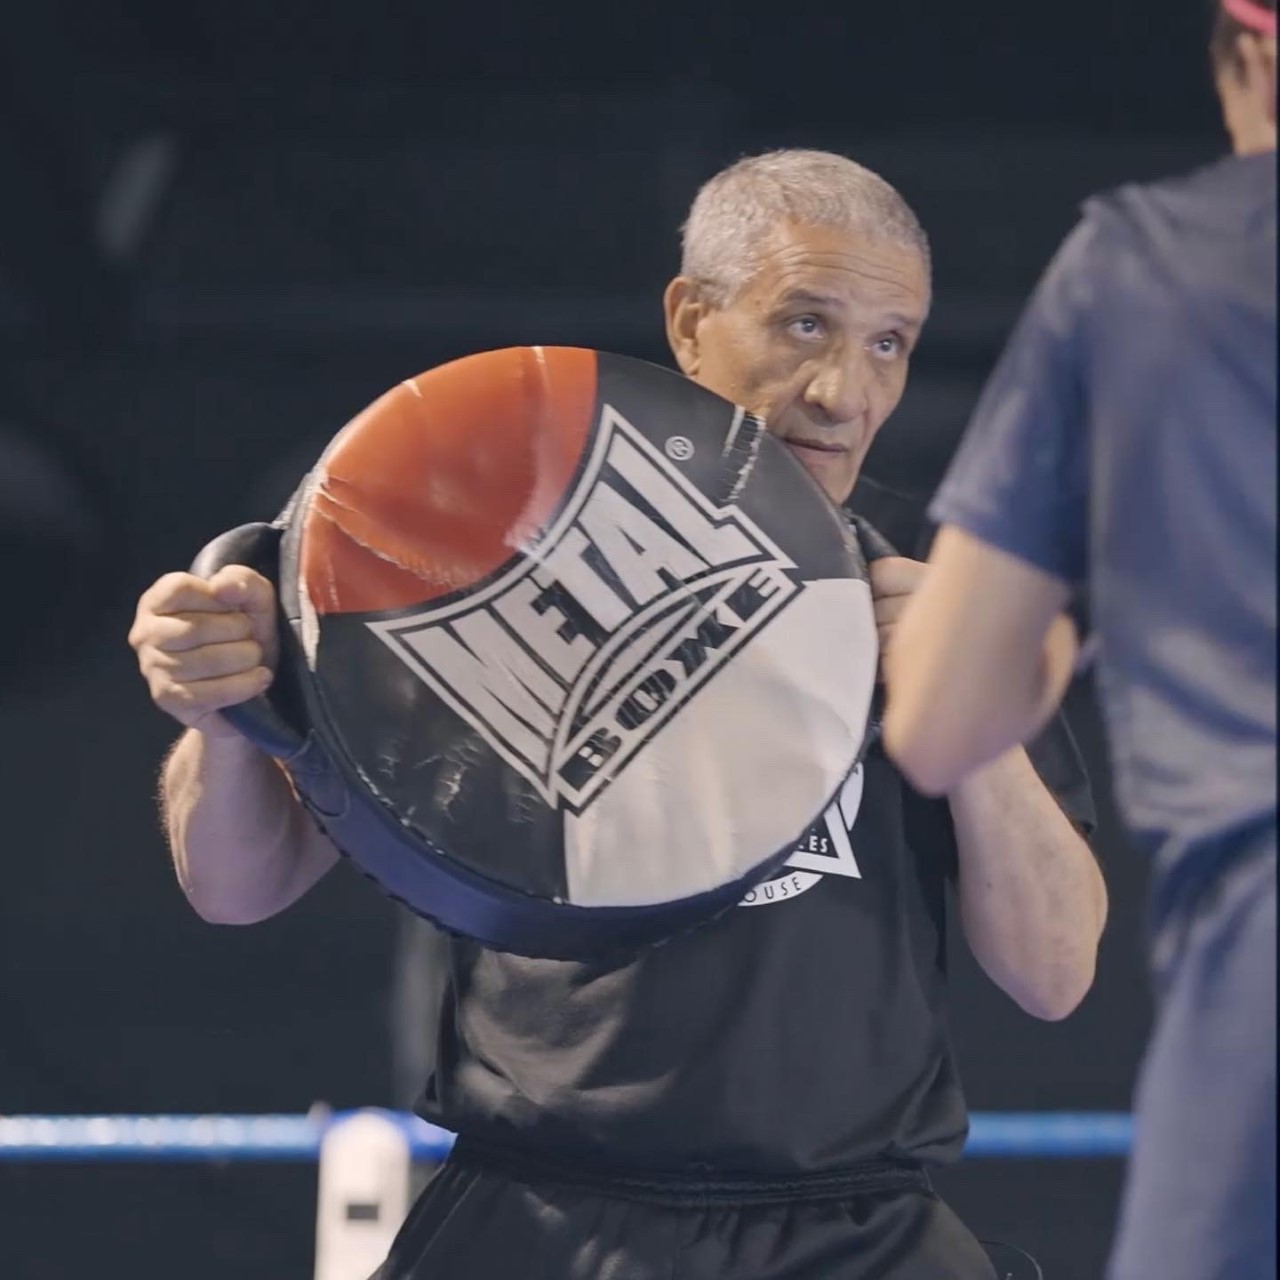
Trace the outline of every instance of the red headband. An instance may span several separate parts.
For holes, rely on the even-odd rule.
[[[1258,34],[1272,37],[1276,36],[1277,24],[1275,11],[1266,9],[1252,0],[1221,0],[1224,11],[1241,25]]]

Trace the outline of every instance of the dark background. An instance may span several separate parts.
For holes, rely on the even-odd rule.
[[[736,156],[776,145],[829,146],[879,169],[914,203],[934,241],[937,301],[906,399],[867,463],[879,481],[922,496],[933,486],[1020,303],[1089,191],[1211,159],[1223,147],[1205,62],[1208,14],[1199,3],[852,3],[586,5],[283,2],[72,4],[22,0],[0,47],[0,777],[5,889],[0,895],[0,1112],[246,1112],[394,1102],[388,1030],[396,919],[391,907],[344,867],[285,917],[248,930],[211,928],[186,909],[169,870],[154,811],[155,770],[173,729],[149,704],[124,640],[138,592],[161,572],[183,567],[208,537],[244,519],[267,517],[319,446],[356,410],[398,379],[474,349],[533,341],[581,343],[663,360],[658,291],[677,263],[677,228],[699,182]],[[311,1275],[314,1168],[0,1167],[0,1273],[8,1280],[94,1275],[291,1280]],[[1141,961],[1142,868],[1115,831],[1096,716],[1088,688],[1072,693],[1071,716],[1094,769],[1104,818],[1097,845],[1111,885],[1112,911],[1095,991],[1065,1025],[1030,1021],[957,957],[955,1030],[972,1106],[983,1109],[1125,1109],[1150,1014]],[[1116,1162],[973,1162],[939,1180],[974,1228],[1035,1250],[1051,1280],[1100,1276],[1122,1172]]]

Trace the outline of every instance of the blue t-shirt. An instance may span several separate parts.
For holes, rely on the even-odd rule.
[[[931,513],[1085,591],[1099,644],[1098,673],[1122,811],[1136,840],[1156,857],[1157,883],[1219,862],[1243,831],[1276,822],[1276,175],[1274,154],[1230,158],[1180,178],[1095,198],[1047,271],[983,395]]]

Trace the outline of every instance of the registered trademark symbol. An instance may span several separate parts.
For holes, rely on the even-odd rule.
[[[688,438],[680,435],[668,437],[664,446],[667,456],[676,461],[686,461],[694,455],[694,446]]]

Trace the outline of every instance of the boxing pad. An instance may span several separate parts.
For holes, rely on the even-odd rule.
[[[585,958],[656,943],[713,917],[780,865],[852,771],[864,742],[877,662],[877,638],[865,561],[850,525],[760,420],[672,372],[634,360],[582,349],[523,347],[470,356],[403,382],[356,417],[332,441],[275,522],[231,530],[202,551],[192,570],[207,577],[226,563],[250,564],[277,584],[282,656],[268,694],[222,713],[247,737],[282,762],[306,808],[342,851],[389,894],[446,928],[494,948],[537,957]]]

